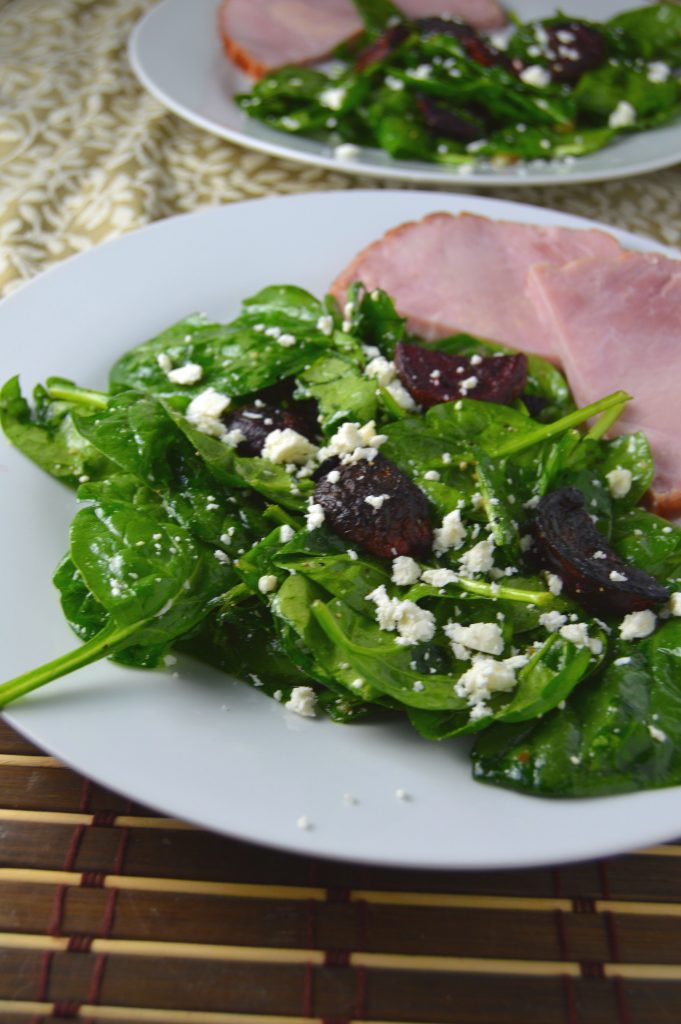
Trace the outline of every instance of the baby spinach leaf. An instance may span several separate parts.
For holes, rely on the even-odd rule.
[[[325,355],[297,376],[298,386],[297,397],[316,399],[319,412],[319,420],[323,434],[332,435],[344,421],[365,423],[376,418],[377,402],[376,392],[377,388],[376,382],[369,379],[348,359],[333,355]]]

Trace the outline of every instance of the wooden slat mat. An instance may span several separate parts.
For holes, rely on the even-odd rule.
[[[681,844],[672,844],[605,861],[527,871],[471,873],[388,870],[292,856],[223,838],[159,816],[85,780],[35,749],[0,721],[0,1020],[5,1024],[67,1020],[171,1024],[295,1024],[312,1021],[339,1024],[359,1020],[406,1024],[678,1024],[681,1019]]]

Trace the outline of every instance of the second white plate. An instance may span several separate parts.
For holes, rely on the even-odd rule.
[[[502,169],[476,170],[463,177],[450,167],[416,161],[394,160],[381,150],[363,147],[356,159],[339,161],[330,145],[276,131],[245,115],[233,100],[235,95],[249,89],[251,81],[226,58],[220,43],[217,26],[218,0],[163,0],[141,19],[131,37],[129,50],[132,67],[142,84],[170,110],[198,127],[243,146],[288,159],[348,173],[416,183],[446,185],[452,188],[542,185],[606,180],[655,170],[679,162],[681,151],[681,119],[655,130],[620,138],[603,150],[577,159],[574,164],[561,166],[535,161]],[[544,0],[517,0],[511,6],[521,19],[549,16],[558,5],[566,13],[589,18],[595,14],[592,0],[564,0],[559,4]],[[598,0],[597,18],[604,20],[622,10],[641,6],[641,0]]]

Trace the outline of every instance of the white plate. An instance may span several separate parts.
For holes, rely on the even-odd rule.
[[[459,868],[528,865],[595,857],[670,838],[681,832],[681,788],[593,800],[555,801],[532,798],[472,782],[466,741],[431,744],[400,723],[341,726],[322,719],[304,720],[253,689],[197,663],[182,660],[174,672],[138,672],[104,662],[51,684],[8,709],[7,719],[36,742],[97,781],[163,811],[220,832],[297,851],[384,864]],[[587,227],[592,222],[540,208],[490,199],[411,192],[351,191],[249,201],[163,221],[73,258],[46,273],[0,304],[0,381],[19,372],[25,389],[55,373],[94,387],[104,386],[108,367],[119,354],[195,310],[226,319],[237,313],[241,299],[272,283],[297,283],[320,295],[357,250],[394,224],[440,209],[535,223]],[[67,545],[68,526],[76,505],[71,493],[0,441],[0,623],[0,679],[8,679],[77,645],[63,618],[49,577]],[[660,250],[652,243],[614,230],[625,246]],[[295,822],[304,814],[315,826],[302,832]],[[343,803],[346,792],[359,798],[355,807]],[[407,802],[395,798],[398,787],[412,795]]]
[[[584,156],[567,166],[539,165],[535,162],[504,169],[476,170],[462,178],[455,169],[419,161],[395,160],[376,148],[362,148],[357,159],[338,161],[330,145],[276,131],[245,115],[234,102],[233,96],[249,89],[251,81],[226,59],[217,32],[218,0],[164,0],[143,17],[132,33],[129,50],[132,67],[142,84],[168,108],[186,120],[214,134],[246,147],[289,159],[339,171],[394,180],[445,185],[456,188],[468,186],[485,187],[573,183],[610,179],[653,171],[679,162],[681,150],[681,118],[667,126],[621,138],[600,152]],[[516,0],[510,5],[522,19],[547,16],[559,6],[566,13],[584,17],[594,17],[594,0],[566,0],[555,4],[549,0]],[[642,5],[642,0],[598,0],[597,15],[602,21],[620,11]]]

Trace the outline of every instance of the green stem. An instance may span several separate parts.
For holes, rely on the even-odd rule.
[[[623,401],[620,405],[614,406],[609,410],[601,415],[601,416],[586,434],[587,438],[593,440],[600,440],[608,431],[622,414],[627,403]]]
[[[554,602],[554,597],[549,591],[535,591],[508,586],[500,583],[491,583],[465,578],[459,578],[456,583],[461,589],[474,594],[492,599],[502,599],[522,602],[527,604],[544,605]]]
[[[303,526],[300,518],[296,518],[280,506],[275,504],[271,504],[266,507],[263,513],[264,518],[278,525],[287,525],[297,531]]]
[[[97,409],[107,409],[108,395],[101,392],[81,388],[61,378],[49,378],[46,385],[46,390],[50,398],[57,400],[63,400]]]
[[[369,648],[355,643],[349,639],[335,621],[333,615],[322,601],[316,600],[311,606],[312,613],[320,626],[326,634],[336,645],[362,657],[377,657],[375,656],[394,654],[396,649],[394,645],[386,646],[379,645]]]
[[[91,639],[80,647],[45,664],[0,685],[0,709],[22,696],[40,687],[75,670],[102,659],[120,647],[125,646],[124,642],[141,627],[137,622],[126,627],[121,627],[111,622]]]
[[[620,407],[632,398],[625,391],[617,391],[611,395],[589,405],[579,409],[556,421],[529,432],[513,438],[487,453],[493,457],[502,457],[516,453],[583,423],[594,416],[611,409],[615,406]]]

